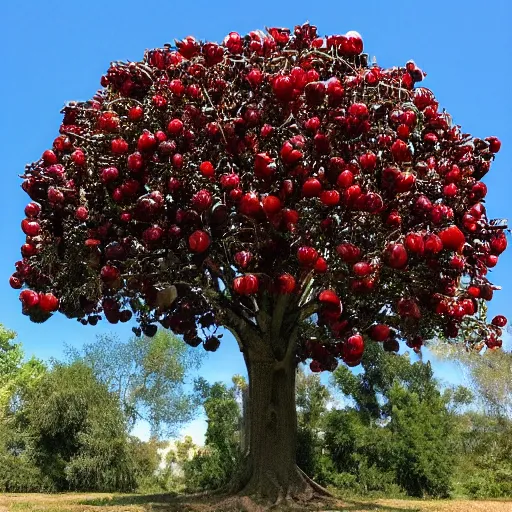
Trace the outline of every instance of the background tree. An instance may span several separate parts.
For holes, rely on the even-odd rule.
[[[38,161],[27,167],[22,186],[34,202],[27,205],[21,230],[28,236],[10,285],[21,288],[22,311],[35,321],[44,321],[55,311],[94,325],[103,316],[112,323],[136,319],[135,333],[156,334],[157,323],[183,336],[186,343],[213,351],[220,345],[220,326],[232,331],[246,360],[249,378],[250,447],[242,484],[245,492],[275,500],[312,495],[314,486],[296,467],[295,371],[298,362],[312,358],[312,370],[334,370],[339,359],[352,366],[360,362],[367,336],[395,351],[401,341],[415,348],[434,336],[462,334],[469,347],[484,339],[489,346],[499,346],[503,316],[487,323],[484,304],[494,295],[486,267],[494,267],[507,244],[502,224],[488,220],[483,202],[487,188],[481,181],[501,143],[495,136],[482,140],[463,133],[427,88],[414,86],[425,75],[413,62],[389,69],[369,65],[359,33],[321,37],[313,25],[305,24],[291,31],[277,28],[249,33],[245,38],[232,31],[220,45],[188,37],[172,46],[148,51],[140,62],[112,64],[101,81],[103,88],[91,101],[66,105],[59,136]]]
[[[200,452],[189,462],[184,465],[185,478],[188,488],[193,490],[204,489],[216,489],[226,485],[235,478],[235,473],[240,465],[242,450],[242,412],[240,400],[240,390],[245,387],[245,380],[236,374],[233,378],[233,384],[230,388],[220,381],[210,385],[203,379],[198,379],[196,387],[203,399],[203,405],[207,419],[207,428],[205,436],[205,449]]]
[[[125,419],[116,396],[109,392],[105,385],[97,381],[89,368],[79,362],[69,366],[57,365],[42,377],[38,385],[24,397],[24,406],[15,419],[19,428],[29,432],[29,442],[27,446],[36,465],[53,483],[57,490],[129,491],[135,488],[134,473],[128,447]]]
[[[307,474],[323,481],[321,474],[322,470],[320,461],[323,450],[323,424],[327,410],[327,405],[331,398],[328,388],[322,384],[318,375],[306,374],[303,369],[299,368],[296,385],[296,400],[298,425],[297,438],[297,464]]]
[[[96,378],[107,386],[110,391],[116,394],[132,426],[137,419],[148,420],[153,435],[175,435],[181,425],[191,420],[194,415],[196,400],[193,394],[186,391],[184,386],[186,382],[187,373],[199,366],[201,359],[199,354],[195,353],[179,339],[168,331],[160,330],[152,337],[134,337],[124,342],[113,335],[99,335],[94,343],[86,344],[79,350],[67,347],[67,357],[69,362],[81,362],[91,368]]]

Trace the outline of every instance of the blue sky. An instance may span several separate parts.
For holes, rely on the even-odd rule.
[[[489,188],[487,203],[489,217],[512,218],[511,182],[512,132],[510,125],[512,102],[510,98],[512,37],[510,27],[512,8],[508,0],[482,1],[350,1],[342,0],[317,2],[260,0],[256,2],[171,1],[151,2],[88,0],[84,1],[26,0],[22,2],[3,1],[1,9],[0,51],[1,79],[0,169],[3,185],[0,203],[0,231],[2,246],[0,253],[0,323],[17,331],[28,355],[45,358],[61,356],[64,343],[79,346],[101,332],[113,331],[122,337],[131,335],[129,326],[111,326],[106,323],[91,328],[58,316],[41,325],[32,324],[22,315],[17,292],[9,288],[8,281],[24,238],[19,226],[28,198],[21,189],[19,176],[25,164],[39,158],[58,133],[62,105],[69,100],[87,100],[100,87],[99,80],[112,60],[139,60],[145,50],[188,35],[220,42],[229,31],[246,32],[268,26],[293,26],[307,20],[318,26],[320,34],[342,33],[355,29],[362,34],[366,51],[384,66],[402,65],[411,58],[429,74],[423,84],[434,91],[440,103],[467,132],[480,137],[496,135],[503,141],[502,149],[485,180]],[[229,380],[232,374],[243,372],[243,362],[233,339],[227,339],[218,351],[205,362],[200,374],[210,380]],[[508,250],[492,274],[492,279],[503,287],[492,302],[490,312],[512,316],[512,250]],[[448,365],[436,365],[439,377],[458,381],[457,370]],[[199,432],[205,427],[200,420],[192,429]]]

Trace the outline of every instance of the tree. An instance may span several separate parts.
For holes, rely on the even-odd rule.
[[[200,357],[169,331],[159,330],[154,337],[133,337],[125,343],[112,335],[99,335],[94,343],[84,345],[80,351],[68,347],[67,354],[69,362],[79,361],[90,367],[97,378],[108,387],[110,391],[116,394],[132,426],[137,419],[143,419],[149,422],[153,435],[161,434],[176,435],[178,427],[193,417],[196,400],[192,393],[187,393],[184,388],[187,372],[199,365]]]
[[[24,398],[24,406],[15,419],[19,428],[27,432],[28,443],[25,448],[42,472],[51,479],[57,490],[129,491],[135,487],[135,472],[129,451],[125,419],[115,395],[109,392],[105,385],[97,381],[89,368],[79,362],[68,366],[58,365],[42,377],[37,385]]]
[[[497,137],[475,138],[461,132],[428,89],[414,86],[424,75],[413,61],[391,70],[368,64],[361,36],[355,32],[322,38],[311,24],[251,33],[245,38],[232,31],[221,45],[189,38],[145,53],[141,62],[113,63],[101,80],[103,88],[90,101],[66,105],[59,136],[39,160],[26,168],[22,187],[34,202],[27,206],[21,230],[28,236],[10,285],[25,288],[20,294],[23,312],[35,321],[44,321],[55,311],[94,325],[101,316],[113,323],[136,319],[135,333],[155,334],[157,323],[183,336],[186,343],[214,352],[220,344],[221,326],[232,332],[243,354],[249,374],[250,448],[241,484],[243,494],[257,494],[274,501],[313,494],[314,485],[296,468],[295,372],[298,362],[311,358],[314,371],[334,369],[339,358],[351,366],[361,361],[366,335],[395,351],[400,341],[415,347],[442,333],[465,333],[468,346],[484,338],[489,345],[498,345],[503,316],[488,325],[482,304],[492,298],[493,288],[485,273],[507,246],[503,223],[488,221],[483,203],[487,186],[481,181],[501,144]]]
[[[450,400],[455,401],[454,406],[467,400],[467,394],[460,389],[450,393],[441,393],[435,380],[430,363],[411,363],[407,355],[399,356],[387,353],[378,345],[369,346],[362,360],[363,372],[355,376],[343,366],[334,371],[334,380],[342,391],[354,401],[354,408],[343,411],[335,411],[327,418],[326,445],[338,471],[344,471],[358,476],[358,482],[362,481],[365,475],[360,474],[361,468],[375,468],[384,474],[392,472],[394,481],[410,495],[445,497],[449,494],[454,463],[455,431],[455,422],[449,406]]]
[[[312,374],[307,374],[301,369],[297,372],[296,393],[296,401],[298,426],[297,451],[297,461],[298,465],[306,474],[311,475],[317,478],[321,470],[319,461],[322,451],[323,440],[321,434],[322,430],[328,403],[331,397],[330,393],[327,387],[322,384],[318,375]]]

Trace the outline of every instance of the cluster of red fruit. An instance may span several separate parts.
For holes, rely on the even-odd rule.
[[[383,343],[388,350],[397,350],[400,339],[417,350],[424,340],[439,334],[465,337],[467,325],[491,346],[498,346],[502,320],[487,324],[480,305],[491,298],[494,288],[486,276],[508,244],[502,228],[488,221],[483,203],[487,190],[482,179],[501,144],[497,138],[477,139],[461,132],[439,105],[431,91],[414,85],[425,76],[412,60],[402,67],[387,69],[368,64],[359,33],[319,37],[316,27],[306,24],[291,30],[275,28],[242,36],[232,31],[221,44],[199,42],[190,36],[172,46],[147,52],[142,62],[114,63],[101,79],[102,88],[90,102],[68,104],[55,143],[25,172],[23,188],[32,199],[21,226],[27,238],[10,284],[15,288],[30,287],[20,294],[24,310],[34,320],[57,309],[86,323],[95,324],[102,314],[112,323],[131,320],[133,313],[143,332],[151,336],[158,323],[182,335],[188,344],[199,345],[198,327],[203,329],[208,351],[218,348],[218,338],[208,331],[229,323],[228,309],[245,319],[255,318],[257,308],[272,311],[279,296],[288,295],[286,314],[308,311],[310,320],[327,341],[301,340],[299,359],[313,358],[313,370],[331,369],[340,356],[348,364],[358,364],[364,349],[364,335]]]

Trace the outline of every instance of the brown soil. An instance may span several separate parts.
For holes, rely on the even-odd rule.
[[[190,496],[154,495],[120,495],[92,493],[86,494],[67,493],[54,495],[36,494],[0,494],[0,512],[161,512],[264,512],[269,509],[256,504],[247,498],[228,497],[230,498],[203,495]],[[310,503],[306,506],[281,506],[271,509],[276,511],[359,512],[512,512],[512,501],[478,501],[458,500],[434,501],[381,499],[377,500],[351,499],[349,500],[318,503]]]

